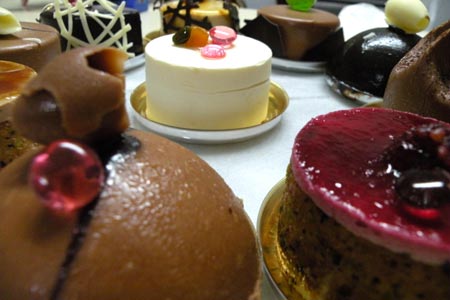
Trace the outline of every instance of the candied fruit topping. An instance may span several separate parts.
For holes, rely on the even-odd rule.
[[[450,129],[437,123],[433,123],[412,128],[399,138],[389,147],[384,155],[384,160],[389,164],[388,171],[394,175],[394,183],[395,189],[398,199],[401,203],[400,207],[408,214],[413,217],[424,220],[435,220],[439,219],[439,208],[443,205],[450,204]]]
[[[209,37],[208,31],[203,28],[196,26],[185,26],[174,34],[173,39],[174,44],[179,45],[183,45],[186,47],[198,48],[207,45]]]
[[[30,181],[37,194],[45,205],[55,212],[69,213],[82,207],[94,200],[101,190],[104,180],[104,171],[102,163],[94,151],[84,144],[68,140],[57,140],[49,145],[33,159],[30,172]]]
[[[213,44],[209,44],[201,49],[201,55],[206,58],[211,59],[217,59],[222,58],[226,56],[226,53],[224,47],[220,45]]]
[[[299,11],[308,11],[315,5],[316,1],[317,0],[289,0],[285,1],[287,2],[291,9]]]
[[[229,46],[230,45],[236,40],[237,36],[236,32],[231,28],[226,26],[215,26],[209,30],[209,34],[211,37],[213,45],[214,44],[225,46]]]

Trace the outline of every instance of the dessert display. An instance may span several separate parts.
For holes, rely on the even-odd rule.
[[[421,38],[417,33],[428,26],[429,18],[427,9],[420,0],[407,1],[399,0],[388,0],[385,6],[385,16],[389,27],[375,28],[364,31],[350,38],[329,61],[326,68],[326,72],[329,77],[329,83],[333,90],[350,99],[365,101],[371,101],[382,99],[389,76],[393,68],[406,53],[414,47]]]
[[[322,10],[311,8],[311,1],[289,1],[290,5],[274,5],[264,6],[258,9],[258,18],[248,21],[246,25],[239,32],[259,40],[267,44],[272,50],[275,57],[285,58],[290,60],[323,61],[328,60],[335,51],[343,42],[343,37],[339,19],[336,15]]]
[[[11,61],[28,66],[34,70],[38,71],[48,62],[61,52],[59,36],[58,32],[51,27],[46,25],[28,22],[19,22],[12,13],[7,10],[0,7],[0,60]]]
[[[232,129],[248,127],[260,124],[267,117],[271,69],[271,60],[272,54],[270,48],[255,39],[236,34],[231,28],[223,26],[214,27],[206,33],[194,26],[193,33],[196,37],[182,44],[176,44],[185,40],[186,33],[192,30],[182,30],[173,35],[165,35],[150,41],[145,50],[146,61],[147,117],[153,121],[163,124],[182,128],[210,130]]]
[[[273,252],[263,254],[274,254],[288,286],[286,290],[293,294],[288,299],[378,299],[448,299],[450,295],[449,279],[450,243],[449,161],[448,157],[450,130],[450,124],[410,113],[381,108],[361,108],[333,112],[313,118],[298,134],[295,140],[279,210],[274,211],[276,240]],[[267,246],[262,238],[263,250]]]
[[[11,112],[13,104],[20,94],[22,88],[36,73],[34,70],[24,65],[8,61],[4,61],[0,60],[0,170],[12,161],[24,153],[37,145],[17,134],[11,123]]]
[[[190,26],[194,25],[204,28],[208,30],[215,26],[227,26],[232,28],[238,32],[239,26],[239,19],[238,10],[239,6],[233,1],[197,0],[163,1],[155,1],[154,7],[160,11],[162,25],[161,28],[163,34],[173,33],[181,29],[185,26]]]
[[[65,51],[73,48],[82,47],[90,45],[109,46],[118,48],[128,53],[129,56],[135,56],[143,53],[143,45],[141,23],[140,15],[138,10],[125,7],[125,1],[118,5],[106,0],[90,0],[62,1],[57,0],[44,7],[39,17],[39,22],[56,28],[61,33],[61,48]]]
[[[393,69],[389,78],[384,95],[383,106],[404,111],[407,111],[436,118],[450,123],[450,95],[448,78],[450,73],[450,63],[448,59],[448,55],[450,47],[450,22],[445,22],[431,31],[410,51],[405,55]]]
[[[23,134],[46,145],[19,158],[0,172],[0,266],[0,293],[4,299],[260,299],[260,261],[254,230],[239,200],[219,175],[205,162],[186,148],[156,135],[128,128],[128,120],[124,106],[123,64],[128,56],[116,48],[84,47],[66,52],[47,65],[24,89],[14,109],[14,123]],[[75,78],[79,84],[72,84]]]

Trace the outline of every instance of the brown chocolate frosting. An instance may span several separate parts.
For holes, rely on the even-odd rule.
[[[82,47],[59,56],[47,65],[23,90],[22,94],[17,100],[13,111],[14,125],[20,133],[32,140],[44,144],[48,143],[56,139],[71,138],[90,143],[94,141],[106,140],[128,128],[129,122],[124,103],[124,79],[121,74],[123,70],[123,62],[128,58],[125,53],[115,48],[89,47]],[[108,88],[101,88],[108,85]]]
[[[384,95],[384,106],[391,108],[415,113],[436,118],[450,123],[450,62],[449,58],[450,48],[450,20],[437,27],[429,33],[411,50],[401,59],[391,72]]]
[[[74,251],[70,246],[73,234],[80,231],[78,223],[79,215],[56,217],[43,206],[28,183],[28,170],[35,151],[27,154],[12,163],[0,173],[0,220],[0,292],[2,300],[17,299],[155,299],[230,300],[259,299],[260,258],[253,228],[242,207],[242,202],[238,200],[220,176],[202,160],[185,148],[166,139],[153,134],[132,130],[126,134],[139,140],[140,146],[135,153],[115,153],[123,156],[124,160],[111,158],[106,166],[115,172],[110,172],[103,190],[94,209],[83,212],[91,217],[69,266],[63,264]],[[66,266],[64,274],[60,274],[61,265]],[[59,287],[55,293],[56,282]]]
[[[7,35],[0,35],[0,60],[12,61],[26,65],[38,71],[61,52],[59,34],[55,29],[47,25],[28,22],[21,22],[22,30],[13,34]]]
[[[287,5],[270,5],[259,8],[257,12],[271,22],[277,24],[280,28],[281,33],[284,43],[285,55],[287,59],[298,60],[310,49],[317,45],[338,29],[340,22],[337,16],[328,12],[316,9],[312,9],[306,12],[297,11],[292,9]]]
[[[2,300],[23,299],[49,300],[112,299],[259,300],[260,296],[261,262],[254,229],[239,200],[220,176],[209,165],[188,149],[157,135],[130,129],[123,133],[128,126],[124,102],[122,70],[126,54],[115,48],[86,47],[68,51],[51,62],[26,86],[14,110],[14,121],[23,133],[28,133],[33,139],[47,142],[67,137],[90,142],[104,165],[105,179],[100,194],[89,204],[77,211],[61,214],[52,211],[42,204],[29,181],[30,167],[37,151],[30,151],[0,171],[0,296]]]

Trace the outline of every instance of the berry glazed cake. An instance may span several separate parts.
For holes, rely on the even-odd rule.
[[[246,25],[241,28],[240,32],[246,35],[257,39],[265,43],[272,49],[274,56],[291,60],[320,61],[327,61],[335,51],[343,42],[343,36],[339,19],[335,14],[311,7],[315,1],[288,1],[290,5],[270,5],[259,8],[257,12],[258,16],[255,20],[246,21]]]
[[[242,206],[242,201],[238,199],[220,176],[205,162],[189,150],[160,136],[128,128],[129,123],[125,108],[123,70],[127,54],[115,48],[81,47],[64,53],[51,62],[31,81],[26,85],[13,110],[13,122],[22,134],[45,145],[18,158],[0,172],[0,280],[0,292],[2,300],[15,299],[236,299],[260,300],[260,257],[253,227]],[[71,84],[75,78],[80,85]]]
[[[370,299],[400,300],[405,299],[450,299],[450,198],[450,124],[414,114],[381,108],[361,108],[334,112],[314,118],[299,132],[295,140],[275,230],[278,236],[277,254],[282,264],[283,275],[298,299]]]
[[[420,0],[405,1],[401,0],[388,0],[385,6],[385,15],[388,27],[373,28],[362,32],[352,37],[335,53],[326,66],[326,72],[329,78],[329,83],[333,90],[350,99],[368,102],[382,99],[390,73],[399,60],[418,43],[421,37],[415,33],[425,29],[429,23],[429,17],[427,9]]]
[[[33,143],[19,135],[12,126],[11,121],[11,113],[12,107],[15,101],[20,94],[22,88],[30,79],[36,75],[36,72],[30,68],[24,65],[8,61],[4,61],[0,60],[0,170],[12,161],[27,151],[38,145]]]
[[[261,124],[267,116],[270,85],[272,51],[266,45],[254,39],[236,34],[231,28],[223,26],[215,26],[209,32],[200,27],[194,26],[188,26],[173,35],[165,35],[153,40],[145,48],[146,63],[147,115],[152,121],[181,128],[218,130],[242,128]]]
[[[433,29],[410,51],[402,58],[392,71],[389,78],[384,95],[383,106],[394,109],[411,112],[439,119],[450,123],[450,86],[449,82],[450,74],[450,62],[449,58],[450,48],[450,20]]]
[[[51,60],[61,52],[59,35],[57,31],[51,27],[46,25],[28,22],[19,22],[15,16],[9,11],[0,7],[0,60],[10,61],[25,65],[38,72],[45,64]]]
[[[232,28],[237,31],[239,28],[239,16],[238,11],[239,5],[235,1],[197,0],[167,1],[162,0],[158,1],[155,1],[154,7],[160,11],[161,19],[161,29],[163,34],[174,33],[187,25],[189,26],[194,25],[204,28],[208,30],[215,26],[227,26]]]
[[[45,6],[39,16],[39,22],[53,27],[61,33],[61,47],[63,51],[79,47],[94,45],[115,47],[127,52],[129,56],[135,56],[143,53],[143,43],[140,14],[138,10],[125,7],[125,1],[118,5],[106,0],[75,0],[71,1],[67,0],[54,0],[54,2]]]

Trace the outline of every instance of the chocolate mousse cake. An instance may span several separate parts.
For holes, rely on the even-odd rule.
[[[260,300],[260,257],[253,227],[242,206],[242,201],[238,199],[220,176],[205,162],[188,149],[157,135],[128,128],[128,119],[125,107],[123,68],[128,55],[116,48],[84,47],[66,52],[51,62],[25,87],[14,108],[14,123],[21,133],[46,145],[19,158],[0,172],[0,292],[1,300],[18,299],[219,299]]]
[[[42,24],[27,22],[20,22],[21,29],[13,33],[7,34],[0,34],[0,60],[13,61],[30,67],[38,73],[42,67],[61,52],[59,33],[52,27]]]
[[[329,85],[337,92],[350,99],[366,102],[382,99],[390,73],[394,67],[405,54],[414,47],[421,38],[417,33],[427,27],[429,20],[428,11],[420,0],[405,1],[399,0],[388,0],[385,7],[385,13],[388,27],[373,28],[362,32],[347,40],[329,61],[326,67]]]
[[[415,113],[436,118],[450,123],[450,63],[449,59],[450,47],[450,20],[435,28],[429,33],[410,51],[405,55],[393,69],[390,75],[384,95],[384,100],[383,105],[386,107]]]
[[[28,81],[36,75],[36,72],[30,68],[24,65],[8,61],[4,61],[0,60],[0,170],[12,161],[27,151],[37,146],[37,144],[30,141],[18,134],[11,124],[11,115],[12,107],[15,101],[20,94],[23,87]]]
[[[343,42],[343,38],[342,31],[339,30],[340,24],[339,18],[335,15],[329,12],[313,8],[306,11],[295,10],[288,5],[269,5],[258,8],[258,18],[247,22],[245,26],[240,30],[241,33],[259,40],[267,44],[272,50],[275,57],[286,58],[292,60],[328,60],[329,58]]]
[[[278,235],[275,251],[290,292],[297,296],[288,299],[341,300],[367,299],[372,300],[450,299],[450,200],[449,176],[450,124],[414,114],[380,108],[361,108],[334,112],[314,118],[300,131],[295,140],[275,231]]]
[[[120,6],[106,0],[77,0],[73,6],[67,2],[61,3],[57,0],[52,3],[44,7],[39,17],[39,22],[53,27],[61,33],[61,47],[63,51],[78,47],[90,45],[96,45],[116,47],[126,52],[131,56],[138,55],[143,53],[143,45],[141,23],[140,15],[138,10],[126,7],[124,1]]]

